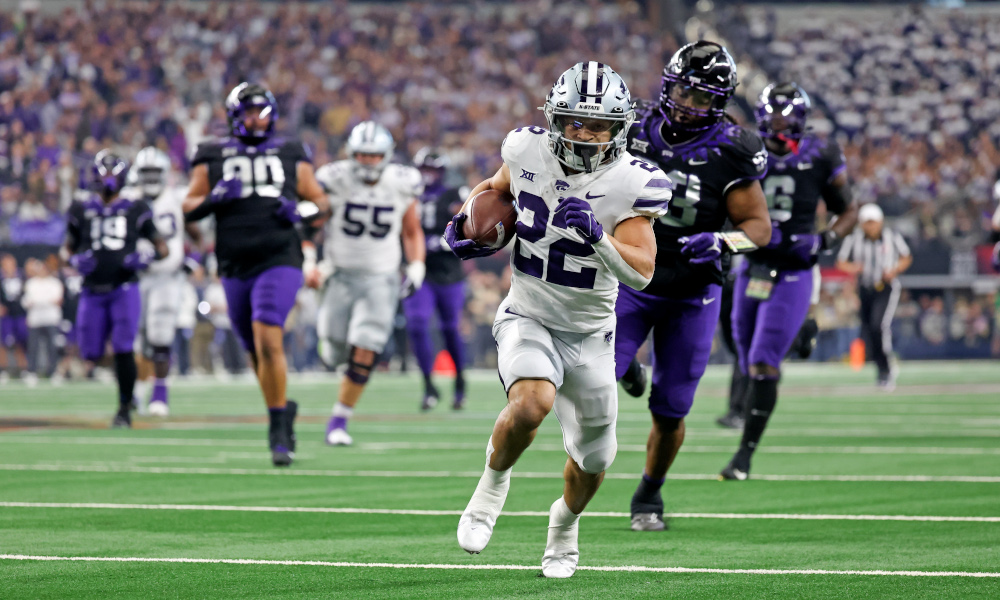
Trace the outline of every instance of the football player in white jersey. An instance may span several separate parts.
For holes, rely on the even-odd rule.
[[[553,409],[560,423],[567,454],[563,495],[552,504],[542,569],[545,577],[569,577],[577,570],[579,516],[597,490],[616,454],[617,387],[614,362],[615,308],[619,282],[640,290],[648,284],[654,269],[656,246],[651,222],[668,210],[673,185],[659,168],[635,158],[626,151],[626,135],[635,115],[627,85],[610,67],[594,61],[576,64],[558,79],[542,107],[549,128],[523,127],[509,133],[502,146],[503,165],[497,173],[474,188],[469,198],[489,188],[514,194],[518,216],[511,262],[513,274],[510,293],[499,308],[493,329],[498,346],[500,376],[509,400],[496,422],[488,444],[486,469],[458,525],[458,544],[469,553],[479,553],[487,545],[507,495],[512,466],[531,442],[544,417]],[[465,213],[458,213],[446,229],[445,239],[459,258],[482,256],[496,251],[461,238]]]
[[[392,332],[402,287],[420,288],[425,274],[425,240],[419,217],[417,200],[422,190],[422,175],[413,167],[390,163],[394,148],[393,138],[385,126],[367,120],[353,128],[346,143],[347,159],[325,165],[316,171],[317,178],[327,191],[332,213],[325,230],[324,257],[318,268],[307,275],[306,284],[317,285],[322,273],[328,276],[319,311],[317,327],[321,360],[331,369],[345,363],[347,367],[326,433],[326,442],[331,445],[350,445],[353,441],[347,430],[347,423]],[[401,287],[399,270],[404,253],[406,258],[405,281]]]
[[[186,191],[183,187],[169,187],[171,164],[169,157],[158,148],[150,146],[142,149],[137,155],[128,178],[129,191],[149,204],[152,210],[155,225],[171,251],[166,258],[154,261],[140,277],[140,289],[142,300],[140,331],[142,350],[139,354],[139,381],[136,396],[140,402],[144,402],[149,385],[149,379],[153,379],[152,392],[148,401],[148,413],[155,416],[167,416],[169,398],[167,380],[170,367],[171,349],[175,338],[177,318],[185,275],[182,270],[184,259],[184,224],[182,204]]]

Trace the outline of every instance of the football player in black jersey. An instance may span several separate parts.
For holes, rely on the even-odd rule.
[[[103,150],[95,157],[89,188],[94,193],[74,203],[68,212],[66,241],[61,256],[84,277],[77,311],[77,332],[81,354],[86,361],[94,362],[102,358],[109,336],[113,347],[115,370],[119,388],[119,408],[111,427],[131,427],[131,409],[137,370],[133,348],[138,329],[141,305],[137,273],[147,268],[153,260],[168,256],[169,249],[156,228],[149,205],[144,202],[118,197],[125,183],[130,163],[107,150]],[[141,246],[140,239],[148,241],[151,245]]]
[[[641,106],[629,140],[629,151],[659,166],[676,185],[669,212],[653,224],[657,243],[656,268],[651,284],[640,292],[621,285],[617,302],[616,373],[628,393],[637,396],[643,394],[645,374],[634,356],[652,329],[653,339],[651,354],[654,367],[649,403],[653,423],[648,441],[645,471],[631,502],[632,528],[638,531],[659,531],[664,529],[661,489],[667,472],[684,440],[684,419],[692,405],[696,388],[707,366],[720,309],[723,254],[747,253],[768,242],[771,232],[766,202],[760,183],[766,172],[766,152],[759,134],[728,122],[724,110],[737,85],[736,64],[724,47],[706,40],[681,47],[664,68],[659,104]],[[736,230],[721,232],[728,218]]]
[[[403,301],[408,330],[415,355],[424,378],[424,391],[421,408],[428,411],[438,403],[439,394],[430,377],[435,357],[430,329],[432,314],[437,313],[445,346],[455,365],[456,377],[452,408],[458,410],[464,406],[465,384],[463,375],[464,357],[464,346],[459,329],[460,320],[465,301],[464,273],[460,261],[443,242],[441,233],[461,207],[464,199],[457,188],[447,187],[444,182],[448,161],[448,157],[426,146],[415,154],[414,163],[423,176],[425,186],[419,205],[421,223],[425,234],[427,275],[423,285]]]
[[[23,373],[27,366],[26,355],[28,332],[26,321],[26,312],[21,303],[26,278],[18,267],[17,259],[13,255],[5,254],[0,257],[0,378],[6,378],[9,359],[8,350],[13,352],[18,373]]]
[[[273,135],[279,109],[273,96],[264,86],[244,82],[235,87],[225,100],[232,136],[200,143],[194,156],[190,187],[183,206],[187,222],[214,215],[216,230],[215,252],[233,326],[251,357],[270,416],[269,441],[274,466],[290,466],[294,452],[293,423],[298,406],[286,398],[287,365],[283,345],[283,326],[303,281],[303,242],[295,226],[300,220],[296,197],[311,201],[324,213],[329,206],[325,194],[315,177],[310,155],[301,142]],[[309,243],[305,249],[315,263],[315,250]]]
[[[733,332],[741,372],[749,378],[745,399],[743,436],[737,453],[721,473],[720,478],[742,480],[748,478],[751,456],[757,446],[776,403],[781,363],[796,338],[810,307],[818,253],[833,248],[836,242],[852,231],[857,221],[858,208],[852,200],[843,155],[837,143],[806,132],[806,120],[811,107],[809,96],[796,83],[780,83],[766,86],[757,105],[758,125],[768,150],[768,170],[763,186],[773,226],[770,242],[763,248],[749,255],[737,274],[733,299]],[[830,227],[818,233],[814,232],[817,206],[821,198],[835,218]]]

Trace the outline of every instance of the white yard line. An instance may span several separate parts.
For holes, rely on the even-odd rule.
[[[124,445],[147,446],[228,448],[263,448],[263,442],[204,438],[105,437],[101,436],[75,437],[8,435],[0,437],[0,444],[17,444],[21,443],[55,445]],[[857,446],[835,447],[811,446],[763,446],[760,451],[766,454],[859,454],[890,455],[950,455],[991,456],[1000,455],[1000,448],[893,446]],[[361,451],[416,450],[480,450],[484,444],[477,442],[361,442],[354,447]],[[686,453],[729,454],[734,451],[731,445],[707,446],[687,445],[681,450]],[[565,452],[562,444],[546,443],[536,443],[531,446],[532,451],[555,452]],[[645,445],[620,444],[617,451],[646,453]],[[227,457],[259,458],[257,453],[246,453],[226,452]]]
[[[347,514],[430,516],[460,516],[463,510],[433,510],[330,507],[249,506],[227,505],[153,504],[91,503],[13,502],[0,501],[0,508],[94,509],[243,512]],[[902,521],[925,522],[971,522],[1000,523],[1000,517],[958,516],[804,514],[768,513],[666,513],[664,517],[675,518],[708,519],[748,519],[842,521]],[[506,517],[548,517],[549,511],[508,511],[501,514]],[[630,518],[630,513],[589,511],[583,515],[589,517]]]
[[[481,478],[481,471],[414,471],[350,470],[260,469],[176,467],[145,467],[126,464],[95,461],[90,464],[41,463],[37,464],[0,464],[0,471],[91,472],[202,475],[238,475],[337,477],[409,478],[450,478],[454,477]],[[753,474],[752,480],[799,482],[877,482],[954,483],[1000,483],[1000,476],[974,476],[894,475],[765,475]],[[562,479],[562,472],[520,472],[514,471],[513,476],[521,478],[548,479]],[[672,474],[669,479],[682,480],[716,480],[717,474]],[[606,479],[633,479],[637,477],[635,473],[607,473]]]
[[[135,563],[172,563],[293,566],[310,566],[352,568],[379,568],[435,570],[479,570],[536,571],[541,568],[537,565],[442,564],[337,562],[327,561],[191,558],[50,556],[9,554],[0,554],[0,560]],[[616,572],[672,573],[739,574],[762,575],[844,575],[867,576],[933,577],[1000,578],[1000,572],[928,571],[852,570],[788,569],[729,569],[707,568],[627,566],[593,566],[583,565],[577,568],[582,571]]]

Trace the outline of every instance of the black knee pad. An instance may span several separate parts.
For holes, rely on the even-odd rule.
[[[363,349],[351,346],[346,375],[351,381],[359,385],[365,385],[369,379],[374,366],[378,363],[378,353],[374,353],[370,362],[359,362],[356,357],[359,351]]]

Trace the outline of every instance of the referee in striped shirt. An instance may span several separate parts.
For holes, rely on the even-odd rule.
[[[895,388],[895,370],[890,365],[889,355],[892,349],[891,321],[897,306],[901,287],[897,277],[912,265],[912,255],[902,235],[884,227],[884,214],[877,204],[869,203],[861,207],[859,213],[860,227],[845,239],[837,258],[836,268],[848,273],[857,275],[861,310],[860,316],[862,332],[869,349],[869,356],[873,357],[878,369],[878,386],[888,391]]]

